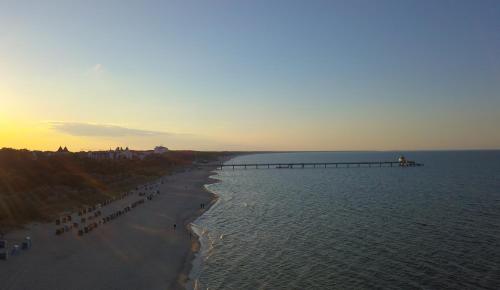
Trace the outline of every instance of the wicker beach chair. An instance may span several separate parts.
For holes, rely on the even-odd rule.
[[[25,238],[25,239],[22,243],[22,248],[23,250],[27,250],[31,248],[32,244],[31,242],[31,238],[29,236]]]
[[[20,251],[20,246],[18,244],[14,244],[16,245],[13,245],[10,255],[12,256],[16,256],[19,255]]]

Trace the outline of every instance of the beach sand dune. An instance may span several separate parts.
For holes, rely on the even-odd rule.
[[[201,214],[200,204],[205,203],[207,209],[214,196],[203,188],[209,181],[210,169],[195,169],[164,177],[165,182],[159,185],[160,194],[110,223],[103,224],[89,234],[79,237],[75,230],[57,237],[55,234],[56,224],[33,224],[24,229],[10,233],[5,237],[9,242],[20,241],[27,235],[32,237],[33,245],[31,249],[21,252],[19,256],[12,256],[6,261],[0,261],[0,289],[159,289],[181,289],[183,281],[187,276],[193,255],[192,249],[197,247],[196,237],[189,234],[188,224]],[[136,193],[122,200],[117,201],[102,210],[104,212],[119,208],[140,198]],[[173,224],[177,224],[175,232]]]

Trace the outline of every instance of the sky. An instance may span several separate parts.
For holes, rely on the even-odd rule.
[[[59,145],[66,146],[72,151],[108,149],[118,146],[146,149],[161,145],[174,149],[217,150],[401,150],[500,149],[500,2],[493,0],[468,1],[384,0],[375,1],[293,0],[134,1],[118,0],[53,1],[0,0],[0,147],[56,150]]]

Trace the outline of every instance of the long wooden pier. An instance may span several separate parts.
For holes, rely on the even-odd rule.
[[[369,167],[367,168],[376,167],[416,167],[423,166],[423,164],[410,161],[403,163],[395,161],[369,161],[367,162],[314,162],[298,163],[294,162],[276,163],[247,163],[227,164],[229,163],[221,164],[216,164],[217,169],[230,168],[234,169],[239,168],[248,169],[252,168],[257,169],[261,168],[274,169],[283,169],[306,168],[351,168]],[[210,166],[214,166],[213,164]]]

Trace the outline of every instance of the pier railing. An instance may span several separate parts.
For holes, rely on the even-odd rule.
[[[423,166],[423,164],[410,161],[403,162],[391,161],[369,161],[367,162],[303,162],[299,163],[295,162],[265,163],[238,163],[230,164],[232,163],[217,164],[205,165],[208,166],[216,166],[217,169],[230,168],[234,169],[239,168],[247,169],[252,168],[257,169],[261,168],[274,169],[283,169],[306,168],[340,168],[363,167],[416,167]]]

